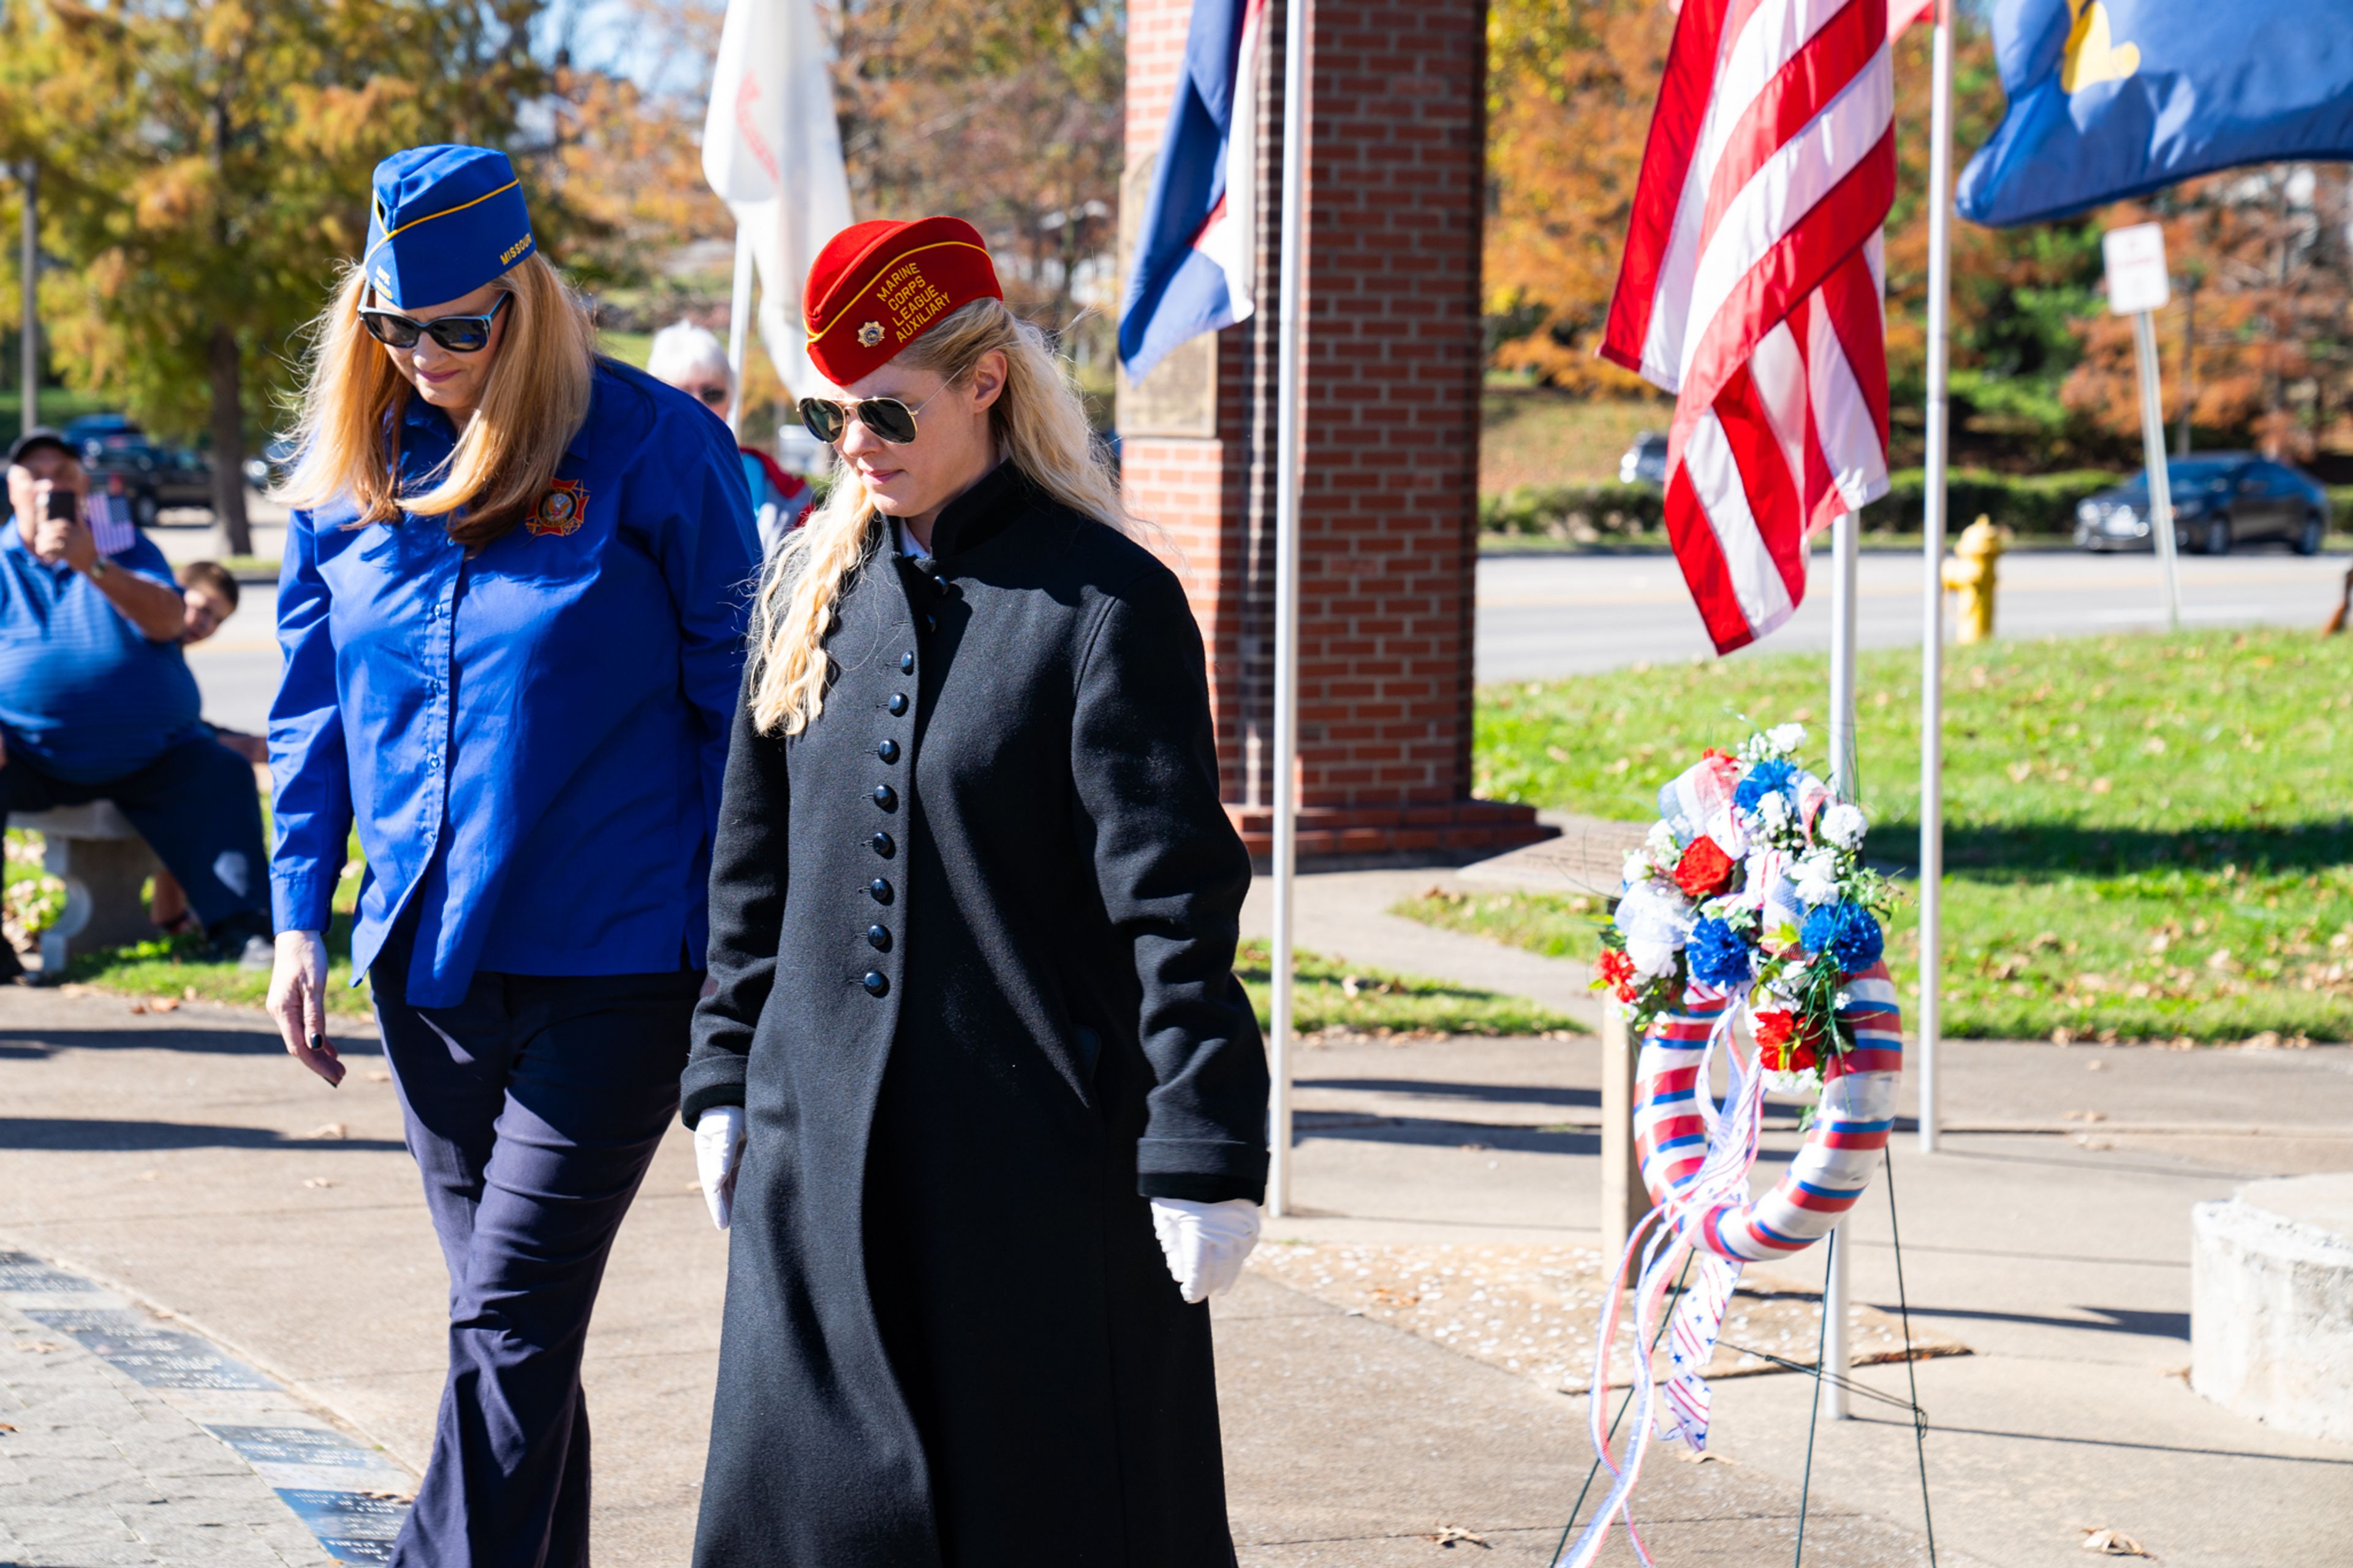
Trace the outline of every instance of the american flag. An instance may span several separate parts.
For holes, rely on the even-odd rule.
[[[129,551],[136,542],[138,535],[128,500],[122,497],[102,492],[88,496],[85,504],[85,518],[91,531],[96,549],[100,555],[114,556]]]
[[[1726,654],[1785,623],[1804,597],[1808,538],[1887,491],[1888,398],[1883,316],[1882,230],[1895,186],[1891,39],[1928,0],[1683,0],[1648,141],[1602,354],[1678,397],[1669,437],[1665,515],[1671,540],[1713,643]]]

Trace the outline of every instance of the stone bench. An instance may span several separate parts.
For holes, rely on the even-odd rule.
[[[44,869],[65,884],[68,902],[60,919],[41,934],[43,979],[53,984],[75,958],[93,951],[153,939],[157,933],[142,897],[145,883],[161,869],[160,861],[121,811],[111,802],[100,801],[89,805],[9,815],[6,826],[45,835]]]
[[[2226,1202],[2204,1203],[2193,1208],[2191,1386],[2196,1393],[2248,1417],[2288,1432],[2338,1442],[2353,1441],[2353,1173],[2323,1173],[2249,1183]]]

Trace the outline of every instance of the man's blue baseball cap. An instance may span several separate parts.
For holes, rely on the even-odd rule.
[[[395,309],[406,310],[456,300],[493,280],[536,249],[527,206],[510,160],[495,149],[437,143],[406,150],[385,158],[374,172],[371,226],[363,268],[379,294]]]

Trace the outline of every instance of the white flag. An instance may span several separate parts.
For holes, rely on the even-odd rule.
[[[808,269],[823,244],[852,222],[849,192],[834,107],[826,40],[810,0],[728,0],[702,143],[703,170],[712,188],[728,203],[752,247],[763,293],[757,319],[762,340],[793,397],[819,393],[824,382],[808,359],[801,314],[802,288]]]

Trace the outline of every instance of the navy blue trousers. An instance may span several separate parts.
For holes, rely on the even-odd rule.
[[[449,1365],[429,1464],[390,1559],[396,1568],[586,1568],[589,1562],[590,1435],[579,1374],[586,1332],[613,1239],[677,1106],[700,971],[637,975],[544,977],[479,973],[456,1007],[411,1007],[401,995],[410,945],[399,930],[371,971],[377,1018],[450,1280]]]
[[[113,801],[185,889],[191,909],[209,931],[235,916],[260,917],[258,934],[269,935],[268,859],[263,847],[259,796],[251,764],[206,733],[192,735],[165,750],[150,763],[121,778],[94,784],[58,779],[14,751],[0,770],[0,812],[32,813],[104,799]]]

